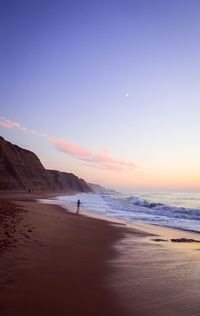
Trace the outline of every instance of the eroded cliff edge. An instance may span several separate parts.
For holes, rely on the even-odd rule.
[[[71,173],[62,172],[55,170],[49,170],[45,169],[37,156],[32,152],[28,150],[24,149],[5,140],[4,138],[0,137],[0,190],[28,190],[51,191],[65,191],[63,192],[71,191],[88,192],[92,191],[89,185],[84,180],[79,178]]]

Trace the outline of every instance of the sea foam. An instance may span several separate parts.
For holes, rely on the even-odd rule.
[[[106,191],[93,193],[82,193],[70,196],[58,197],[58,199],[67,201],[72,206],[76,206],[77,199],[80,199],[82,204],[82,208],[102,216],[120,219],[126,221],[138,221],[163,226],[195,231],[200,232],[200,207],[198,208],[200,204],[200,194],[196,193],[181,193],[177,194],[171,193],[137,193],[129,195],[120,193],[113,191]]]

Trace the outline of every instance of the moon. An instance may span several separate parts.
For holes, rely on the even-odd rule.
[[[128,95],[130,94],[126,93],[126,97],[130,96]]]

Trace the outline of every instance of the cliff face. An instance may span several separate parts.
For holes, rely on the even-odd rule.
[[[41,163],[39,159],[33,152],[24,149],[18,146],[12,144],[6,141],[0,136],[0,190],[26,190],[57,191],[64,191],[66,192],[71,190],[83,192],[88,192],[92,190],[85,181],[70,173],[61,172],[53,170],[46,170]]]

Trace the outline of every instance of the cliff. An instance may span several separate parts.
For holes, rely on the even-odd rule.
[[[39,159],[33,152],[24,149],[16,145],[14,145],[0,137],[0,190],[25,190],[54,191],[64,191],[66,192],[72,190],[82,192],[87,192],[92,191],[88,184],[82,179],[80,179],[72,173],[61,172],[54,170],[46,170],[43,166]]]

